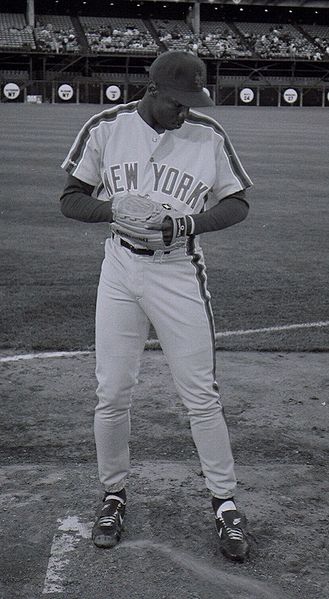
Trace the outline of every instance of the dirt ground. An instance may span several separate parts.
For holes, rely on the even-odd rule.
[[[230,563],[220,554],[208,493],[205,488],[185,411],[178,401],[162,351],[145,351],[139,382],[134,394],[131,445],[132,471],[128,489],[128,507],[125,531],[121,543],[112,551],[95,549],[88,537],[100,495],[97,475],[92,423],[95,401],[94,354],[79,356],[0,363],[2,387],[1,464],[1,529],[0,560],[1,576],[0,599],[35,599],[46,596],[73,599],[127,598],[136,599],[329,599],[328,491],[328,353],[217,352],[217,372],[230,431],[239,482],[238,504],[247,517],[252,549],[250,559],[243,564]]]

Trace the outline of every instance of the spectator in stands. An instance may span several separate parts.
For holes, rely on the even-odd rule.
[[[150,50],[154,52],[157,48],[156,42],[152,38],[151,34],[147,34],[145,31],[141,31],[134,23],[128,23],[121,28],[117,26],[112,28],[112,25],[101,27],[96,29],[92,27],[86,29],[86,36],[89,44],[93,52],[114,52],[124,50],[130,50],[143,49],[146,51]]]
[[[292,30],[284,29],[283,25],[272,27],[270,27],[267,33],[255,34],[248,36],[249,43],[251,43],[256,54],[265,59],[278,57],[281,58],[288,58],[293,59],[298,58],[302,58],[311,60],[314,56],[315,46],[304,37],[300,36],[296,31],[296,35],[294,35]],[[321,53],[319,53],[316,60],[321,59]]]
[[[251,50],[244,44],[242,39],[241,39],[228,28],[224,29],[219,27],[212,31],[207,31],[204,35],[203,39],[205,45],[214,56],[218,58],[224,57],[251,56],[252,54]]]
[[[322,56],[320,52],[318,51],[314,54],[313,59],[313,60],[317,61],[322,60]]]
[[[73,27],[68,27],[67,29],[61,28],[56,29],[52,23],[43,24],[38,20],[35,29],[35,35],[40,49],[44,51],[60,53],[63,52],[77,52],[79,49],[79,45]]]

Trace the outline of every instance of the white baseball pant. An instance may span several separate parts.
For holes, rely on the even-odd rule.
[[[202,250],[197,243],[193,254],[187,255],[185,248],[175,250],[169,254],[157,253],[153,256],[136,255],[120,245],[120,237],[107,238],[98,291],[96,313],[96,369],[98,402],[95,412],[95,437],[100,481],[107,491],[118,491],[124,487],[130,470],[129,447],[131,398],[133,387],[137,383],[141,359],[151,322],[156,330],[160,344],[170,369],[177,392],[187,409],[191,426],[192,436],[197,449],[207,487],[213,495],[222,498],[231,497],[234,493],[236,482],[230,442],[215,376],[214,324]]]

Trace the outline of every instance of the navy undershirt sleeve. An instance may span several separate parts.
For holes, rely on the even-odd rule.
[[[112,217],[111,202],[99,200],[91,196],[95,188],[71,175],[68,175],[64,190],[60,198],[61,210],[66,217],[85,222],[112,222]]]
[[[196,235],[207,232],[209,232],[223,229],[238,223],[246,218],[250,207],[245,199],[245,192],[242,190],[223,199],[217,204],[208,210],[199,214],[191,215],[195,224],[195,228],[193,232]]]

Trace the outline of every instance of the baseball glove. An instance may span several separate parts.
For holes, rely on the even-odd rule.
[[[187,216],[174,209],[170,204],[155,202],[147,195],[143,196],[139,195],[128,194],[114,199],[112,204],[113,222],[110,224],[112,232],[129,239],[133,245],[135,243],[141,246],[153,250],[169,250],[184,246],[185,241],[185,237],[191,233],[194,224],[192,218],[188,214]]]

